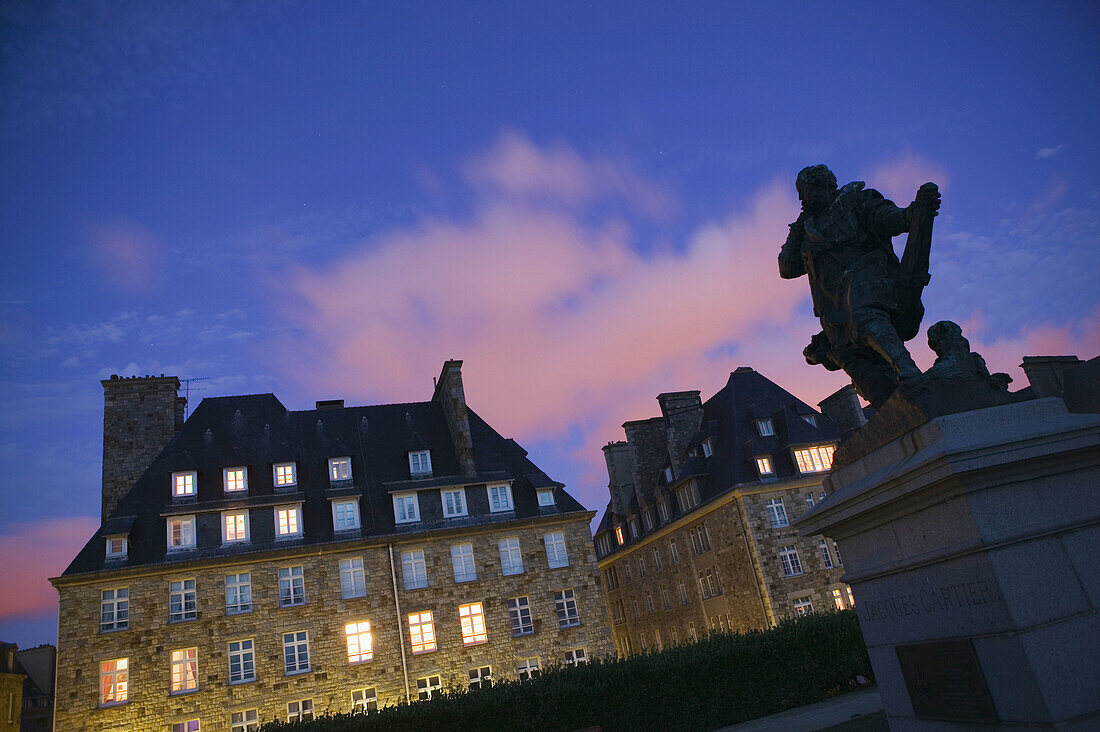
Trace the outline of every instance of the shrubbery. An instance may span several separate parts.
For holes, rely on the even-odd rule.
[[[305,723],[272,722],[263,726],[263,732],[351,732],[421,730],[574,730],[598,726],[604,730],[706,730],[759,717],[850,690],[857,675],[872,678],[870,663],[854,611],[812,615],[785,621],[774,629],[744,634],[713,634],[699,642],[622,660],[594,661],[584,667],[551,669],[533,681],[496,683],[491,689],[443,693],[428,701],[390,707],[367,714],[329,716]]]

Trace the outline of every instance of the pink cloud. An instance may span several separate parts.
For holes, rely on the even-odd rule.
[[[903,153],[897,157],[877,164],[861,173],[869,188],[877,189],[886,197],[902,207],[907,206],[914,198],[918,187],[926,182],[935,182],[939,187],[941,194],[946,195],[950,184],[950,178],[945,168],[913,153]]]
[[[566,144],[560,143],[544,148],[537,147],[529,138],[515,131],[508,131],[501,135],[490,151],[469,159],[464,168],[467,179],[476,186],[492,189],[510,197],[543,197],[573,205],[585,203],[608,196],[619,196],[638,211],[656,219],[666,218],[676,207],[674,197],[662,187],[641,177],[628,162],[602,157],[587,160]]]
[[[95,224],[88,227],[88,236],[91,246],[90,254],[94,265],[111,284],[122,289],[134,292],[147,292],[159,282],[159,264],[165,245],[159,236],[130,219],[118,219],[110,222]]]
[[[49,577],[60,575],[99,526],[98,520],[93,517],[78,516],[9,525],[5,534],[0,534],[0,556],[5,557],[0,583],[6,590],[0,594],[0,619],[40,616],[57,611],[57,593],[48,581]]]

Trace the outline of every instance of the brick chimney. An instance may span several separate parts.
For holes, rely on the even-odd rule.
[[[186,400],[178,395],[180,380],[173,376],[151,376],[126,378],[112,375],[110,379],[101,381],[105,393],[102,483],[102,521],[106,521],[124,494],[128,492],[183,424]]]
[[[449,360],[444,363],[441,374],[436,384],[433,401],[438,401],[442,407],[455,452],[464,476],[474,476],[476,472],[468,414],[461,373],[462,360]]]
[[[623,516],[634,492],[633,475],[633,460],[631,448],[626,441],[610,442],[603,448],[609,479],[608,485],[613,513],[619,516]]]
[[[663,417],[655,417],[650,419],[626,422],[622,425],[626,435],[632,458],[632,481],[634,485],[634,492],[641,507],[647,507],[650,503],[659,475],[668,458],[667,435]]]
[[[686,453],[690,439],[701,428],[703,413],[699,390],[664,393],[657,396],[665,422],[668,451],[674,474],[678,476],[687,457]]]

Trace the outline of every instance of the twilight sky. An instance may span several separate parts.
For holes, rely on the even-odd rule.
[[[353,404],[427,400],[444,359],[461,358],[469,405],[593,510],[608,500],[600,446],[622,436],[621,422],[659,414],[655,394],[688,388],[712,395],[736,366],[750,365],[813,405],[844,383],[842,377],[804,364],[800,351],[814,331],[806,282],[780,280],[775,255],[799,209],[792,182],[801,166],[825,161],[842,181],[865,180],[904,207],[926,179],[940,183],[944,202],[934,235],[925,324],[955,319],[993,370],[1008,371],[1022,387],[1021,355],[1100,353],[1100,156],[1100,16],[1093,2],[583,3],[0,2],[0,270],[7,273],[0,309],[0,637],[24,647],[55,640],[56,594],[44,578],[59,574],[99,524],[103,377],[163,373],[196,379],[192,407],[204,396],[272,392],[291,410],[336,397]],[[909,344],[920,366],[932,361],[921,337]]]

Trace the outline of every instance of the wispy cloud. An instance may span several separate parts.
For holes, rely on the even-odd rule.
[[[57,610],[57,594],[48,581],[49,577],[59,575],[97,529],[100,521],[90,516],[77,516],[8,525],[0,536],[0,556],[10,559],[18,557],[19,561],[4,561],[0,567],[0,583],[6,590],[0,594],[0,619],[40,616]]]
[[[93,224],[88,227],[88,238],[90,245],[90,256],[93,264],[110,284],[123,291],[142,293],[149,292],[160,284],[160,265],[166,251],[166,244],[158,235],[135,221],[127,219],[117,219],[112,221]]]
[[[950,190],[950,176],[943,166],[914,153],[901,153],[903,154],[876,164],[863,173],[863,179],[872,187],[880,191],[887,198],[894,201],[898,206],[907,206],[914,198],[919,186],[927,182],[936,183],[943,195]]]
[[[1061,144],[1053,147],[1047,147],[1039,149],[1036,153],[1036,158],[1041,160],[1053,157],[1059,154],[1066,149],[1066,144]]]

